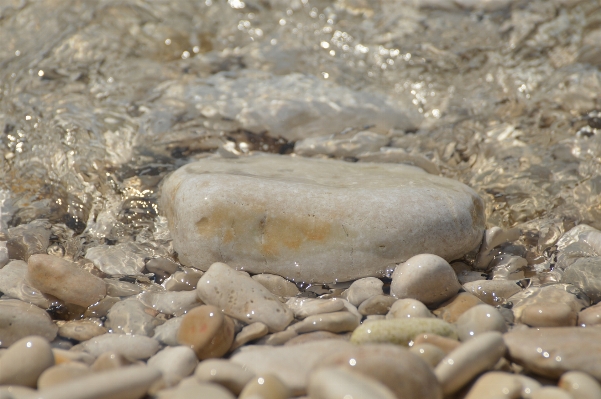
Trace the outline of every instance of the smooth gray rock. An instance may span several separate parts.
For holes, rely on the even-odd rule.
[[[162,212],[166,215],[176,251],[182,264],[205,270],[214,262],[224,262],[237,269],[255,273],[273,273],[294,281],[333,282],[389,274],[396,263],[402,262],[419,253],[433,253],[451,261],[480,245],[484,227],[483,202],[473,190],[459,182],[428,174],[419,168],[403,165],[359,163],[270,155],[257,155],[235,159],[209,158],[182,167],[166,180],[160,202]]]

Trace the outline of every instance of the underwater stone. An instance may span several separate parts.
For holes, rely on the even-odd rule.
[[[178,170],[165,181],[161,198],[161,207],[168,220],[174,247],[182,264],[206,270],[213,262],[224,262],[233,267],[253,273],[272,273],[297,281],[327,282],[350,280],[368,276],[382,276],[390,272],[396,263],[402,262],[419,253],[432,253],[449,260],[462,256],[480,244],[484,228],[483,202],[473,190],[459,182],[428,174],[418,168],[402,165],[359,163],[269,155],[258,155],[236,159],[210,158],[186,165]]]

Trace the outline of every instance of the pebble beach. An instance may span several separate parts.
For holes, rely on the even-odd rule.
[[[383,0],[147,1],[7,0],[0,4],[0,198],[0,399],[601,399],[601,86],[601,3],[596,0]]]

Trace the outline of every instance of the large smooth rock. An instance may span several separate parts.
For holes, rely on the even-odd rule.
[[[235,159],[209,158],[181,167],[165,181],[160,205],[168,220],[174,246],[183,264],[206,270],[213,262],[225,262],[234,268],[256,273],[272,273],[297,281],[329,282],[385,275],[398,263],[420,253],[432,253],[449,260],[462,256],[480,244],[484,228],[483,202],[474,191],[459,182],[428,174],[421,169],[404,165],[358,163],[269,155],[259,155]]]

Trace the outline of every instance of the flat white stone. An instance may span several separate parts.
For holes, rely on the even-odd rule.
[[[159,206],[167,218],[174,246],[183,264],[205,270],[214,262],[224,262],[235,268],[254,273],[268,273],[280,275],[290,280],[320,282],[347,281],[369,276],[382,276],[390,273],[395,264],[421,253],[432,253],[449,260],[462,256],[480,244],[484,228],[483,202],[473,190],[459,182],[429,174],[418,168],[404,165],[359,163],[270,155],[258,155],[235,159],[209,158],[181,167],[165,181]]]

